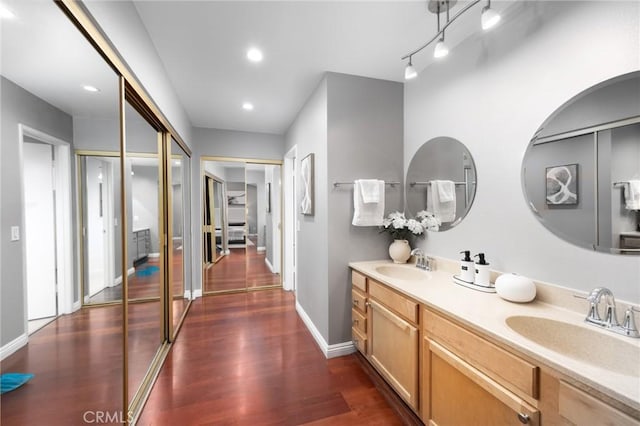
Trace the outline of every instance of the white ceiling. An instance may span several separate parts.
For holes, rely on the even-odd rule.
[[[133,1],[193,126],[281,134],[285,132],[326,71],[338,72],[401,82],[405,64],[400,58],[432,37],[436,31],[436,16],[427,11],[427,1],[276,1],[145,1]],[[1,21],[1,74],[31,92],[73,116],[117,117],[117,77],[51,0],[1,0],[17,15],[17,19]],[[452,25],[447,32],[447,43],[452,47],[478,31],[483,0]],[[433,62],[431,46],[414,57],[414,64],[419,71]],[[246,51],[251,45],[263,49],[265,60],[259,64],[247,62]],[[101,93],[91,94],[80,89],[85,83],[100,87]],[[493,7],[499,11],[507,8],[513,1],[492,1]],[[247,100],[255,105],[254,111],[246,112],[240,107]],[[452,15],[469,1],[460,0],[452,11]]]
[[[422,45],[436,33],[436,15],[427,11],[427,1],[397,1],[279,1],[134,1],[135,5],[183,105],[194,126],[283,134],[321,79],[324,72],[329,71],[402,82],[406,62],[399,58]],[[453,46],[480,29],[480,16],[484,0],[460,18],[447,33],[448,43]],[[258,65],[246,60],[246,50],[252,46],[257,46],[264,51],[264,61]],[[414,64],[419,71],[431,62],[432,47],[414,57]],[[252,112],[243,111],[241,106],[247,100],[256,106]],[[460,1],[451,11],[452,16],[469,1]],[[494,8],[501,10],[509,3],[495,1]]]

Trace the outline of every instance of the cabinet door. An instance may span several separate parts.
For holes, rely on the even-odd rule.
[[[369,343],[369,354],[371,363],[407,403],[417,411],[418,405],[418,363],[419,337],[417,328],[372,299],[369,305],[370,311],[369,328],[370,332]]]
[[[423,407],[423,415],[426,416],[425,423],[442,426],[472,425],[520,425],[524,424],[539,425],[539,412],[523,400],[436,342],[426,339],[423,367],[429,371],[425,376],[430,378],[427,407]]]

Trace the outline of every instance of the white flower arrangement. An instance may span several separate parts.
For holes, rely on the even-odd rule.
[[[437,231],[441,223],[433,214],[425,210],[422,210],[416,214],[416,218],[407,219],[404,213],[396,211],[391,213],[383,220],[383,224],[380,232],[388,232],[395,239],[408,239],[409,236],[413,235],[420,236],[426,231]]]

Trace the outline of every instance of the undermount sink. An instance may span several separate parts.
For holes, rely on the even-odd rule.
[[[532,316],[511,316],[506,319],[506,323],[513,331],[530,340],[555,352],[594,366],[607,369],[618,373],[633,376],[640,376],[640,347],[624,341],[614,335],[608,335],[608,331],[595,328],[590,329],[588,325],[580,326],[551,319]]]
[[[394,265],[383,265],[375,268],[375,271],[380,274],[390,278],[404,280],[424,280],[429,278],[429,273],[410,266]]]

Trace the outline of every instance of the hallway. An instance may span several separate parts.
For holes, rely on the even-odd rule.
[[[296,312],[294,294],[280,290],[270,290],[200,298],[193,303],[176,342],[168,356],[139,421],[139,425],[207,424],[224,425],[292,425],[306,424],[349,425],[366,424],[390,425],[403,424],[364,371],[355,355],[326,360]]]

